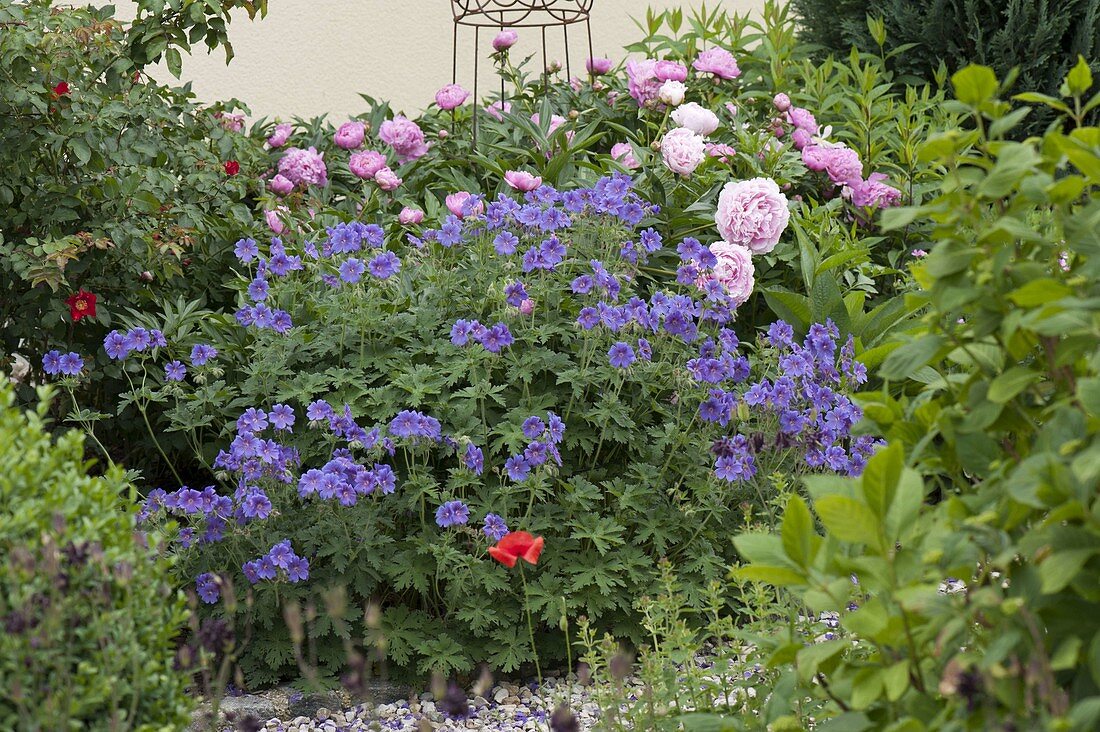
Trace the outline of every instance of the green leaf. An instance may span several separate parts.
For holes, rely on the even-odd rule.
[[[926,366],[943,346],[945,341],[942,336],[931,334],[926,334],[901,346],[889,354],[884,361],[880,370],[880,376],[889,379],[909,378],[920,368]]]
[[[867,505],[852,498],[842,496],[832,495],[819,498],[814,504],[815,510],[828,532],[839,539],[850,543],[877,544],[881,523]]]
[[[1093,80],[1091,70],[1088,64],[1083,56],[1078,55],[1078,60],[1076,65],[1070,70],[1065,78],[1066,96],[1072,96],[1077,97],[1085,95],[1093,85]]]
[[[1032,383],[1040,378],[1040,374],[1026,367],[1016,366],[997,376],[990,384],[986,397],[989,401],[999,404],[1004,404],[1011,400]]]
[[[978,107],[993,98],[997,91],[999,84],[995,73],[990,67],[972,64],[955,73],[951,78],[956,97],[960,101],[972,107]]]
[[[1041,591],[1045,594],[1051,594],[1063,590],[1081,571],[1086,561],[1097,553],[1098,549],[1079,549],[1059,552],[1050,556],[1039,565],[1039,572],[1041,579]]]
[[[894,441],[888,447],[878,450],[867,463],[862,478],[862,491],[867,504],[880,520],[884,519],[892,503],[904,464],[904,453],[900,443]]]
[[[1072,290],[1060,282],[1051,278],[1041,278],[1033,280],[1011,292],[1008,296],[1016,305],[1023,307],[1033,307],[1059,300],[1072,294]]]
[[[761,582],[777,586],[804,585],[807,581],[805,576],[791,569],[785,567],[751,564],[734,570],[733,575],[741,580]]]
[[[742,558],[751,563],[769,565],[782,565],[787,563],[787,558],[780,537],[769,533],[749,533],[739,535],[733,539],[735,547]]]
[[[813,561],[815,550],[813,539],[817,538],[815,533],[813,520],[805,501],[796,493],[788,501],[783,517],[781,528],[782,543],[787,555],[799,566],[806,567]]]
[[[180,51],[176,48],[172,47],[167,49],[165,53],[165,61],[168,69],[173,76],[178,79],[180,78],[182,69],[182,61]]]

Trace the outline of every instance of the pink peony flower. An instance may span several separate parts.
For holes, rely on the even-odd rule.
[[[377,173],[383,168],[387,166],[387,161],[386,156],[376,151],[370,150],[358,152],[351,155],[349,161],[349,167],[352,173],[358,177],[366,180],[374,178]]]
[[[420,224],[423,220],[425,215],[422,210],[406,206],[401,211],[398,216],[399,223],[406,226]]]
[[[511,112],[512,106],[510,102],[502,102],[499,100],[485,107],[485,111],[491,116],[499,121],[503,121],[503,117],[502,113],[507,114]]]
[[[280,215],[280,212],[289,212],[286,207],[280,206],[275,210],[268,210],[264,212],[266,222],[270,230],[276,235],[280,235],[285,231],[286,227]]]
[[[684,100],[686,93],[686,85],[682,82],[673,80],[669,80],[664,82],[660,88],[658,96],[659,101],[670,106],[679,106]]]
[[[656,77],[655,69],[657,61],[649,59],[639,61],[633,60],[627,63],[626,68],[628,79],[628,88],[630,96],[637,102],[640,107],[653,106],[657,101],[660,87],[660,83]]]
[[[291,136],[293,129],[291,124],[286,123],[276,125],[271,135],[267,140],[268,145],[272,148],[278,148],[285,144]]]
[[[731,117],[736,117],[738,114],[738,107],[731,102],[726,102],[724,106]]]
[[[802,108],[792,106],[786,111],[787,121],[798,129],[803,130],[811,136],[817,135],[819,130],[816,120],[813,114],[807,110]]]
[[[476,204],[471,207],[466,202],[471,198],[472,194],[466,191],[459,191],[446,196],[445,201],[446,206],[450,212],[462,220],[468,216],[476,216],[481,215],[484,211],[484,202],[479,200]]]
[[[459,84],[450,84],[443,87],[436,93],[435,98],[437,105],[443,110],[448,111],[453,110],[462,105],[469,96],[469,92],[465,91]]]
[[[492,45],[495,51],[499,52],[504,51],[512,47],[518,40],[518,35],[515,31],[509,30],[501,30],[492,41]]]
[[[744,303],[751,295],[754,285],[754,275],[755,269],[752,259],[752,251],[741,245],[721,241],[710,245],[709,249],[717,260],[711,274],[702,278],[704,282],[708,279],[713,279],[718,281],[737,305]]]
[[[697,134],[705,136],[713,133],[718,127],[720,123],[716,114],[694,102],[690,102],[680,106],[671,113],[672,120],[682,127],[691,130]]]
[[[423,131],[416,123],[400,114],[391,119],[383,122],[379,129],[379,137],[394,149],[401,163],[417,160],[427,152],[428,148],[425,142]]]
[[[886,175],[879,173],[872,173],[869,178],[853,185],[846,192],[850,191],[850,195],[853,205],[860,207],[884,208],[898,205],[901,200],[901,191],[881,181],[888,179]]]
[[[311,147],[307,149],[289,148],[278,163],[279,172],[296,185],[307,186],[311,185],[322,186],[327,185],[327,169],[323,159],[323,153],[318,153],[315,148]]]
[[[269,188],[276,194],[280,196],[284,196],[290,193],[294,187],[294,183],[281,174],[277,174],[269,181]]]
[[[833,183],[840,185],[854,186],[862,182],[862,164],[857,152],[840,143],[835,145],[813,144],[805,146],[802,150],[802,158],[805,165],[811,170],[819,172],[825,171]]]
[[[791,106],[791,102],[788,96],[784,93],[777,93],[773,99],[773,106],[780,112],[787,112]]]
[[[533,312],[534,308],[534,302],[531,298],[526,298],[521,301],[519,306],[519,310],[522,314],[529,315]]]
[[[661,141],[661,147],[662,157],[667,167],[674,172],[685,177],[690,176],[706,157],[705,144],[704,138],[689,129],[683,127],[669,131]]]
[[[792,142],[795,148],[801,151],[805,149],[805,147],[812,143],[812,136],[806,130],[800,129],[795,129],[791,136]]]
[[[614,144],[610,151],[611,157],[628,169],[635,169],[641,166],[639,162],[635,159],[632,146],[628,143],[624,142]]]
[[[724,48],[712,48],[699,53],[692,65],[695,70],[701,73],[708,73],[717,78],[729,80],[738,77],[741,72],[732,54]]]
[[[383,167],[377,171],[374,177],[375,183],[384,191],[392,191],[398,188],[404,182],[388,167]]]
[[[746,247],[755,254],[763,254],[773,251],[789,221],[787,200],[773,179],[757,178],[727,183],[720,194],[715,219],[718,230],[724,241]]]
[[[334,136],[334,143],[342,149],[351,150],[359,148],[363,144],[365,137],[365,126],[362,122],[356,121],[349,121],[340,126]]]
[[[727,144],[722,143],[708,144],[706,146],[706,151],[709,156],[716,158],[723,163],[729,163],[736,157],[736,149]]]
[[[547,132],[547,137],[552,136],[557,129],[566,123],[566,117],[552,113]],[[572,142],[576,134],[576,130],[567,130],[564,135],[567,142]],[[541,119],[538,112],[531,115],[531,121],[537,125],[541,126]]]
[[[533,191],[542,185],[542,178],[525,171],[508,170],[504,175],[505,181],[514,189],[523,192]]]
[[[653,71],[657,80],[662,82],[671,81],[682,82],[686,80],[688,72],[686,66],[678,62],[667,60],[660,60],[655,63]]]
[[[240,132],[244,129],[245,117],[243,114],[236,114],[217,112],[213,115],[227,131],[236,132]]]
[[[593,57],[586,60],[586,70],[593,75],[604,75],[610,72],[613,64],[611,58]]]

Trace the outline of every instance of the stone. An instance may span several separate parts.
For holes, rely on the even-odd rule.
[[[495,702],[499,704],[504,702],[509,696],[509,691],[503,687],[499,687],[494,693],[493,697]]]

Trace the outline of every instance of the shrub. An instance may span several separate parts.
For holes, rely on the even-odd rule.
[[[1100,58],[1100,0],[1065,0],[1054,2],[975,0],[792,0],[792,6],[800,14],[805,38],[839,54],[846,54],[852,45],[869,52],[883,46],[891,53],[891,65],[900,73],[930,79],[942,61],[952,72],[970,63],[986,64],[1003,78],[1013,69],[1018,69],[1017,88],[1053,95],[1058,94],[1060,83],[1077,57]],[[1053,119],[1055,115],[1040,109],[1021,130],[1034,134]],[[868,16],[882,24],[878,29],[868,22]]]
[[[128,312],[159,309],[159,300],[181,296],[223,306],[222,285],[231,252],[225,243],[234,241],[251,221],[248,175],[263,163],[260,149],[238,128],[244,119],[199,106],[188,88],[168,88],[146,76],[143,67],[165,53],[178,60],[183,38],[204,36],[215,45],[224,41],[224,24],[202,3],[187,3],[189,11],[180,15],[180,0],[151,11],[139,2],[140,19],[131,27],[113,19],[113,8],[61,8],[45,0],[18,2],[0,0],[0,65],[6,70],[0,82],[0,166],[5,172],[0,191],[0,366],[9,367],[18,353],[33,365],[23,384],[39,381],[41,356],[55,347],[91,355],[114,319]],[[111,412],[126,381],[116,368],[93,369],[80,397],[91,412]],[[124,421],[103,432],[115,458],[148,467],[144,454],[153,452]],[[242,175],[227,174],[228,162],[239,164]],[[22,400],[34,400],[28,385],[20,390]]]
[[[1100,725],[1100,622],[1095,611],[1100,568],[1098,396],[1097,265],[1100,255],[1100,128],[1082,127],[1019,143],[1005,139],[1028,113],[999,99],[1005,87],[988,67],[970,66],[952,76],[957,106],[971,114],[970,131],[948,130],[930,138],[921,154],[946,168],[941,193],[924,204],[884,214],[886,228],[915,225],[929,237],[930,253],[914,267],[924,311],[920,324],[893,345],[879,372],[889,386],[860,398],[873,425],[892,442],[870,460],[861,480],[807,475],[808,501],[794,495],[775,531],[742,534],[734,542],[747,563],[736,575],[789,590],[798,605],[837,615],[839,637],[808,645],[788,632],[755,639],[774,679],[758,691],[800,701],[796,712],[773,703],[763,719],[775,729],[802,729],[809,719],[846,729],[967,729],[1010,728],[1091,730]],[[1082,59],[1063,80],[1068,100],[1044,100],[1062,114],[1078,115],[1094,82]]]
[[[0,386],[0,556],[5,557],[0,572],[0,726],[12,729],[175,729],[187,722],[190,700],[184,690],[187,676],[174,669],[175,639],[186,617],[182,597],[168,582],[169,563],[149,535],[136,535],[133,513],[120,505],[133,490],[117,467],[100,477],[88,477],[81,434],[69,431],[54,442],[46,430],[49,390],[40,391],[42,402],[35,414],[15,409],[12,389]]]

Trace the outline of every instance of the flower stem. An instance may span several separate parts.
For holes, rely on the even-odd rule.
[[[527,622],[531,647],[535,662],[538,681],[540,688],[542,685],[542,677],[540,664],[534,637],[533,628],[528,589],[525,576],[525,570],[521,563],[520,568],[521,580],[523,585]]]

